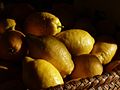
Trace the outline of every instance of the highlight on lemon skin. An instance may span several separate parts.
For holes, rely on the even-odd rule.
[[[53,87],[59,85],[63,85],[64,83],[63,79],[59,72],[52,64],[47,61],[43,59],[34,59],[30,57],[26,56],[23,62],[23,80],[25,85],[30,89],[34,90],[38,90],[42,88],[46,89],[45,88]]]
[[[87,54],[84,54],[77,56],[73,58],[75,66],[75,67],[73,71],[70,76],[71,76],[72,79],[81,79],[89,77],[92,77],[97,75],[101,75],[103,72],[103,67],[101,63],[98,58],[94,55]]]
[[[26,56],[26,47],[25,36],[22,32],[15,30],[9,30],[5,32],[1,35],[0,42],[0,51],[1,49],[0,55],[0,59],[2,59],[8,62],[14,62],[19,61],[19,58],[24,57],[25,54]]]
[[[0,34],[2,34],[9,30],[15,30],[16,22],[15,20],[10,18],[7,18],[0,21]]]
[[[11,19],[7,18],[6,20],[7,24],[5,29],[9,29],[12,28],[10,29],[15,30],[16,22],[14,19]]]
[[[27,33],[37,36],[50,35],[54,35],[60,32],[64,26],[62,26],[62,25],[58,17],[57,17],[51,13],[47,12],[36,12],[32,14],[26,18],[25,25],[25,33]]]
[[[102,64],[105,64],[103,65],[110,63],[108,62],[112,62],[111,61],[116,53],[116,52],[118,48],[118,46],[112,38],[106,36],[103,36],[99,37],[99,38],[94,45],[94,46],[91,52],[92,55],[96,55],[99,59]]]
[[[56,38],[65,44],[65,45],[69,51],[73,56],[78,56],[82,54],[89,54],[91,51],[95,42],[94,38],[90,35],[87,31],[79,29],[71,29],[69,30],[63,31],[55,35]]]
[[[60,41],[54,37],[52,36],[42,36],[38,38],[38,37],[33,36],[29,35],[28,37],[27,35],[28,48],[29,52],[28,55],[33,58],[38,59],[40,59],[38,58],[44,59],[53,64],[59,71],[63,78],[64,78],[68,75],[71,74],[72,70],[74,69],[74,65],[71,54],[69,52],[64,44]]]

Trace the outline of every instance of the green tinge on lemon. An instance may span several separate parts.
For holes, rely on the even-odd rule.
[[[26,33],[29,33],[36,36],[50,35],[54,35],[58,33],[62,30],[62,25],[59,19],[59,18],[52,14],[48,12],[37,12],[32,14],[26,19],[25,28]]]

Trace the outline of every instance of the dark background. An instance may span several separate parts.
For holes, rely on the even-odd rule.
[[[96,36],[106,34],[104,35],[108,34],[114,37],[116,37],[118,32],[120,33],[120,12],[119,8],[120,8],[119,2],[120,2],[119,0],[114,1],[112,0],[2,0],[1,2],[3,2],[5,6],[6,7],[11,4],[16,3],[27,3],[31,5],[36,9],[34,10],[43,11],[47,11],[47,10],[51,12],[55,15],[58,16],[62,23],[65,27],[64,29],[79,28],[83,29],[87,31]],[[72,4],[75,8],[57,8],[57,9],[54,7],[52,6],[59,5],[59,3],[65,4],[68,5],[67,7],[70,5],[72,6]],[[76,22],[81,23],[75,26]],[[6,16],[11,16],[8,14],[6,14]],[[92,30],[90,30],[94,28],[96,29]],[[54,9],[53,11],[51,10]],[[64,5],[63,7],[65,7]]]
[[[28,3],[32,5],[38,9],[50,9],[51,8],[53,4],[58,3],[63,3],[72,4],[73,2],[73,0],[2,0],[2,1],[5,5],[13,3],[24,3],[22,2],[27,3]]]

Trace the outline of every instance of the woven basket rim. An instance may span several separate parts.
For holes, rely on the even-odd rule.
[[[114,88],[116,88],[115,90],[120,90],[120,69],[117,69],[117,68],[111,72],[106,72],[101,75],[98,75],[96,76],[83,79],[73,79],[68,81],[63,84],[65,85],[60,85],[53,87],[48,88],[47,90],[77,90],[75,89],[80,90],[97,90],[101,88],[102,90],[106,89],[104,90],[108,90],[110,89],[114,90]]]

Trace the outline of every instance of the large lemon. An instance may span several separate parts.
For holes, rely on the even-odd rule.
[[[51,36],[44,36],[37,38],[39,37],[29,36],[28,37],[28,50],[29,48],[28,52],[29,56],[36,59],[44,59],[48,61],[54,65],[59,71],[64,78],[65,76],[70,74],[72,71],[74,67],[74,64],[71,58],[71,55],[63,43],[56,39],[55,37]]]
[[[72,55],[77,56],[83,54],[89,54],[91,51],[95,42],[94,38],[86,31],[79,29],[72,29],[64,31],[63,31],[57,34],[56,37],[58,39],[63,42],[66,46],[68,50],[69,50]]]
[[[60,21],[59,18],[52,14],[47,12],[38,12],[34,13],[31,15],[26,19],[25,28],[25,32],[28,33],[38,36],[47,35],[54,35],[60,32],[61,30],[61,28],[62,26]]]
[[[25,60],[23,62],[23,80],[25,84],[29,89],[36,90],[40,90],[42,88],[46,88],[59,85],[64,84],[64,82],[62,78],[62,77],[59,72],[52,64],[45,60],[41,59],[39,59],[35,60],[29,57],[25,57]]]

